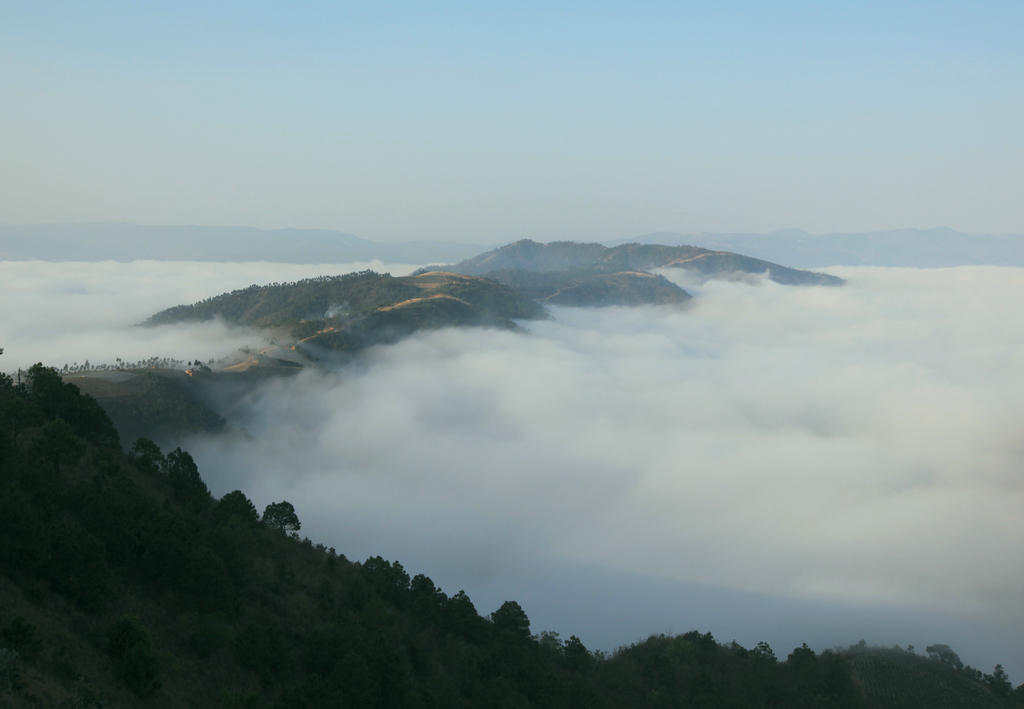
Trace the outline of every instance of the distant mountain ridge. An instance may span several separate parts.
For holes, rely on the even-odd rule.
[[[420,330],[480,326],[510,330],[520,329],[519,321],[549,318],[545,305],[579,307],[683,305],[693,297],[670,280],[647,269],[688,268],[707,278],[766,277],[788,285],[842,285],[840,277],[792,269],[732,253],[711,251],[697,247],[630,244],[612,248],[593,243],[556,242],[545,244],[524,240],[489,251],[450,267],[425,267],[410,276],[396,277],[371,271],[305,279],[294,283],[253,285],[195,303],[176,306],[152,315],[143,325],[153,326],[218,319],[228,324],[271,330],[293,343],[286,349],[276,346],[220,371],[214,377],[243,375],[246,379],[271,374],[289,374],[314,361],[354,355],[370,346],[391,344]],[[110,392],[107,383],[81,380],[104,400],[125,391]]]
[[[604,242],[610,247],[635,241],[645,244],[694,245],[710,249],[739,252],[757,258],[784,263],[795,268],[822,268],[832,266],[870,266],[927,268],[984,265],[1024,267],[1024,235],[1015,234],[995,235],[962,233],[946,227],[930,229],[900,229],[861,233],[836,233],[816,236],[795,228],[763,234],[753,233],[706,233],[688,234],[669,232],[658,232],[638,237]]]
[[[774,263],[727,251],[717,251],[690,245],[643,244],[634,242],[611,247],[596,243],[558,242],[544,244],[524,239],[443,268],[452,272],[493,278],[510,286],[509,277],[520,271],[551,274],[551,288],[560,289],[586,278],[602,275],[629,273],[644,273],[654,269],[680,268],[695,272],[709,278],[733,278],[766,274],[768,279],[786,285],[842,285],[843,279],[834,276],[798,270]]]
[[[216,262],[265,261],[285,263],[345,263],[378,260],[388,263],[455,263],[494,248],[494,244],[433,241],[375,242],[344,232],[322,229],[283,229],[267,230],[250,227],[176,225],[161,226],[126,223],[95,223],[18,225],[0,221],[0,260],[97,261],[174,260]],[[838,266],[947,267],[966,265],[995,265],[1024,267],[1024,235],[969,234],[944,227],[929,229],[898,229],[872,232],[813,235],[795,228],[767,233],[693,233],[661,232],[604,241],[603,246],[613,247],[629,244],[699,247],[713,251],[727,251],[799,269]]]
[[[283,263],[346,263],[379,260],[386,263],[420,264],[428,262],[464,259],[488,249],[490,245],[427,241],[398,243],[369,241],[344,232],[318,229],[286,229],[266,230],[250,227],[175,225],[162,226],[127,223],[99,223],[16,225],[0,222],[0,260],[87,261],[110,260],[124,262],[140,260],[226,262],[265,261]]]

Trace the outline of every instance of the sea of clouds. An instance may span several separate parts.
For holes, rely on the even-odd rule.
[[[256,284],[287,282],[328,274],[335,275],[368,269],[400,275],[408,275],[416,266],[378,262],[304,265],[257,262],[247,263],[167,262],[150,261],[120,262],[86,262],[0,261],[0,300],[3,304],[3,316],[0,320],[0,346],[7,350],[0,364],[0,371],[11,371],[40,362],[59,367],[70,363],[113,364],[118,357],[131,363],[156,356],[184,360],[219,358],[232,355],[240,347],[264,344],[261,335],[215,322],[165,328],[133,327],[157,312]]]
[[[241,487],[260,507],[280,498],[294,502],[307,535],[356,559],[379,554],[432,577],[450,594],[464,587],[486,613],[508,598],[520,599],[537,629],[552,628],[605,648],[654,632],[699,628],[748,645],[767,638],[782,655],[803,639],[820,648],[865,639],[878,644],[947,642],[986,671],[998,660],[1024,681],[1024,609],[1019,602],[1024,580],[1024,348],[1024,269],[963,267],[947,269],[834,268],[849,283],[841,288],[802,288],[729,282],[688,283],[680,272],[665,272],[697,296],[688,308],[552,309],[553,320],[530,323],[525,333],[460,328],[420,334],[331,372],[311,371],[266,385],[230,421],[251,436],[192,440],[187,444],[216,495]],[[0,330],[3,370],[36,362],[113,361],[113,356],[221,357],[260,336],[214,323],[184,327],[129,328],[157,310],[258,282],[283,281],[365,267],[155,263],[48,264],[0,262],[0,295],[8,305]]]

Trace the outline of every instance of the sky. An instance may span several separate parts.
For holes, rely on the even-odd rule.
[[[1024,84],[1024,6],[1017,2],[709,3],[298,3],[181,2],[2,3],[0,16],[0,220],[19,224],[100,221],[337,229],[380,241],[432,239],[489,243],[527,237],[605,240],[652,232],[749,231],[800,228],[815,233],[945,225],[966,232],[1023,233],[1024,219],[1018,204],[1024,185]]]
[[[457,328],[419,334],[390,347],[373,348],[351,366],[271,382],[230,413],[230,423],[251,435],[190,439],[186,444],[215,496],[241,488],[259,508],[284,498],[296,506],[304,534],[358,561],[377,554],[431,577],[450,595],[464,588],[484,615],[511,599],[522,603],[536,632],[550,629],[606,651],[656,632],[698,630],[751,647],[766,639],[782,657],[803,641],[818,650],[865,641],[882,646],[949,643],[967,663],[987,671],[1002,662],[1016,685],[1024,681],[1024,615],[1020,602],[1024,532],[1020,411],[1024,408],[1024,268],[962,267],[947,269],[835,268],[849,283],[839,288],[687,280],[683,271],[665,272],[696,295],[687,308],[552,309],[553,320],[528,323],[527,333]],[[131,328],[155,310],[245,285],[309,276],[317,267],[275,264],[0,262],[0,300],[20,303],[18,312],[0,320],[4,370],[31,363],[100,362],[156,356],[182,359],[223,357],[244,344],[260,345],[261,335],[217,324]],[[331,268],[360,271],[364,263]]]

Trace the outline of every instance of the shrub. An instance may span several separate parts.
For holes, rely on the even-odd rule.
[[[124,685],[141,699],[154,693],[161,685],[157,679],[159,672],[159,662],[153,651],[148,632],[142,622],[135,615],[128,614],[123,616],[108,629],[108,650],[115,662],[115,674]]]

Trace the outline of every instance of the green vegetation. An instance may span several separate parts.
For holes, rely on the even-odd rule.
[[[512,320],[522,320],[539,319],[545,317],[544,309],[516,290],[487,279],[469,278],[455,274],[436,272],[400,278],[401,282],[414,284],[428,295],[446,295],[472,305],[497,318]]]
[[[353,353],[372,345],[392,343],[418,330],[448,327],[485,326],[512,329],[517,327],[513,320],[546,318],[544,308],[518,291],[491,280],[452,274],[439,273],[397,278],[390,275],[365,271],[341,276],[325,276],[287,284],[255,285],[190,305],[177,306],[152,316],[145,324],[154,325],[219,318],[229,324],[262,328],[287,327],[294,338],[304,343],[303,351],[314,358],[326,352]]]
[[[308,319],[323,318],[328,311],[339,310],[355,313],[363,313],[419,295],[419,288],[388,275],[365,271],[341,276],[324,276],[283,284],[275,283],[263,286],[255,285],[201,301],[192,305],[180,305],[153,315],[143,324],[158,325],[189,321],[203,321],[219,318],[229,324],[265,328],[291,324]]]
[[[627,306],[677,304],[690,300],[692,296],[663,276],[639,272],[595,273],[589,268],[574,268],[561,271],[532,271],[521,269],[511,269],[489,272],[487,277],[517,290],[534,299],[546,304],[583,307]]]
[[[415,299],[446,295],[471,307],[479,320],[502,321],[543,317],[542,308],[511,289],[491,281],[449,274],[397,278],[387,274],[364,271],[340,276],[325,276],[285,284],[255,285],[202,301],[193,305],[180,305],[152,316],[144,324],[155,325],[220,318],[228,324],[266,328],[284,326],[293,327],[306,321],[358,322],[363,318],[382,309]]]
[[[301,525],[293,505],[286,501],[278,503],[271,503],[265,509],[263,516],[263,521],[266,525],[274,528],[292,532],[296,532],[301,529]]]
[[[628,244],[611,249],[597,244],[555,242],[545,245],[524,239],[445,269],[421,269],[413,276],[399,277],[367,271],[338,276],[324,276],[284,284],[254,285],[188,305],[180,305],[155,314],[143,324],[150,326],[219,318],[228,325],[287,329],[307,356],[315,359],[330,354],[352,354],[372,345],[391,344],[421,329],[481,326],[515,329],[515,321],[547,317],[540,303],[584,307],[678,304],[690,300],[690,295],[664,277],[646,272],[655,268],[683,267],[716,277],[768,273],[770,278],[781,283],[838,285],[842,279],[787,268],[734,254],[691,247]],[[130,418],[136,412],[111,411],[115,419]]]
[[[1016,706],[1011,701],[1001,702],[985,683],[973,679],[935,658],[920,657],[899,649],[887,650],[883,648],[853,647],[847,654],[868,700],[880,705],[927,709],[938,706],[954,708]]]
[[[483,617],[465,593],[446,594],[423,574],[411,578],[400,563],[373,557],[359,563],[298,535],[299,514],[287,500],[268,504],[262,517],[241,490],[213,499],[192,457],[180,448],[166,453],[150,440],[137,440],[124,454],[112,423],[99,406],[54,370],[36,364],[20,384],[0,375],[0,707],[282,707],[778,707],[782,708],[1015,707],[1024,704],[1024,686],[1014,690],[1000,668],[980,677],[941,645],[928,648],[934,659],[866,648],[816,653],[803,645],[781,661],[765,642],[752,649],[717,641],[709,632],[653,636],[609,654],[589,651],[578,638],[534,631],[524,610],[512,600]]]
[[[760,275],[766,273],[771,280],[788,285],[842,285],[842,279],[829,275],[799,270],[729,252],[713,251],[693,246],[677,246],[626,244],[611,248],[598,244],[583,244],[572,242],[553,242],[546,245],[524,239],[445,268],[453,272],[490,277],[495,273],[516,270],[584,275],[644,272],[659,268],[685,268],[712,277],[734,278],[738,274]]]
[[[321,350],[336,353],[354,353],[373,345],[392,344],[418,331],[452,327],[488,326],[503,329],[517,329],[517,325],[511,320],[495,316],[490,312],[451,296],[440,294],[429,297],[420,297],[378,309],[361,317],[356,318],[320,320],[316,324],[318,332],[301,340],[299,346],[304,353],[316,358]],[[293,335],[302,334],[301,328],[293,330]]]
[[[64,380],[75,385],[82,391],[98,401],[113,423],[123,441],[133,441],[141,437],[164,441],[174,441],[188,434],[205,433],[219,433],[227,430],[226,420],[204,403],[204,386],[209,382],[198,381],[178,369],[140,370],[117,374],[114,380],[93,376],[65,376]]]
[[[836,277],[796,270],[726,252],[715,252],[695,247],[628,244],[609,249],[599,244],[556,242],[546,245],[523,239],[442,270],[433,266],[410,277],[399,277],[367,271],[338,276],[323,276],[291,283],[252,286],[188,305],[179,305],[151,316],[144,325],[158,325],[218,318],[228,324],[260,328],[286,328],[293,338],[306,344],[304,351],[313,358],[328,353],[353,353],[372,345],[392,343],[418,330],[455,326],[515,327],[514,321],[546,317],[539,302],[580,307],[684,303],[691,295],[666,279],[646,272],[656,268],[686,268],[715,277],[766,273],[779,283],[837,285],[843,282]]]

